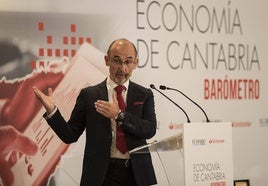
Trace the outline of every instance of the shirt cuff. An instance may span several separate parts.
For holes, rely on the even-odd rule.
[[[54,110],[49,114],[48,113],[45,117],[46,119],[50,119],[56,112],[56,111],[59,109],[55,106]]]

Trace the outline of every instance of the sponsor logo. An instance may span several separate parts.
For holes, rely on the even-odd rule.
[[[195,146],[201,146],[206,145],[206,139],[192,139],[192,145]]]
[[[234,121],[232,122],[232,126],[233,128],[242,127],[251,127],[252,123],[251,125],[251,122],[246,122],[248,121],[242,122],[244,121],[238,122]]]
[[[226,182],[222,181],[220,182],[213,182],[212,181],[211,186],[226,186]]]
[[[178,123],[172,122],[169,124],[169,129],[171,130],[178,129],[182,129],[182,123]]]
[[[260,118],[259,121],[259,126],[262,127],[268,127],[268,118]]]
[[[218,144],[223,143],[226,141],[223,139],[210,139],[209,142],[211,144]]]

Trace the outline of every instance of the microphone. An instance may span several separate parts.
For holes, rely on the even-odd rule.
[[[194,101],[182,92],[180,90],[164,86],[165,85],[161,85],[158,87],[162,90],[173,90],[179,92],[181,94],[193,103],[199,108],[200,108],[204,115],[205,115],[206,121],[206,122],[210,122],[206,113],[201,106]]]
[[[179,108],[181,109],[179,110],[182,110],[185,115],[187,119],[187,122],[190,123],[190,121],[188,115],[183,108],[182,108],[176,103],[163,93],[154,86],[156,85],[151,84],[150,87],[151,88],[157,91],[158,92],[170,101],[174,104]]]

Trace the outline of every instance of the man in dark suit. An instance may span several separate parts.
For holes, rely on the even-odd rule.
[[[37,87],[33,87],[34,92],[46,109],[44,116],[48,123],[60,138],[66,143],[75,143],[86,128],[86,142],[84,154],[82,175],[80,184],[90,186],[144,186],[157,184],[150,153],[138,154],[130,154],[129,151],[135,148],[146,144],[146,140],[154,136],[156,132],[156,118],[154,104],[154,97],[152,91],[129,80],[133,70],[138,66],[137,52],[135,46],[129,41],[125,39],[118,39],[111,43],[105,56],[105,63],[109,68],[109,75],[102,83],[82,89],[78,97],[70,118],[67,123],[55,105],[52,96],[52,89],[48,89],[48,95],[43,94]],[[121,150],[117,145],[119,138],[117,135],[120,131],[126,145],[127,150]],[[117,88],[118,84],[122,88],[123,92],[118,93]]]

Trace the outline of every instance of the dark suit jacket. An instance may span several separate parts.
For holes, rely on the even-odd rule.
[[[105,80],[100,84],[82,89],[78,97],[70,118],[68,122],[66,122],[58,110],[47,122],[61,139],[66,143],[75,143],[86,128],[86,143],[84,152],[83,167],[81,181],[81,185],[94,186],[101,186],[105,177],[109,165],[110,151],[112,136],[110,119],[103,116],[96,111],[94,104],[97,100],[104,100],[108,101],[108,94]],[[125,132],[126,139],[129,150],[142,145],[146,144],[146,140],[154,136],[156,132],[156,120],[154,104],[154,97],[152,91],[130,81],[128,89],[127,100],[127,106],[125,119],[122,127]],[[136,182],[139,186],[143,186],[156,184],[156,179],[152,163],[150,153],[142,154],[131,155],[131,164]]]

